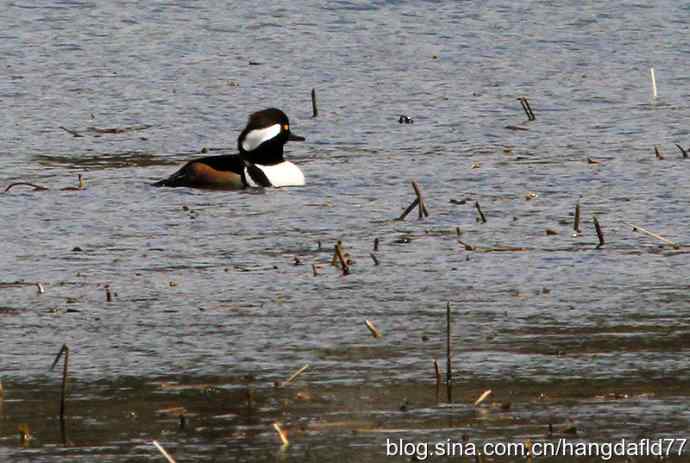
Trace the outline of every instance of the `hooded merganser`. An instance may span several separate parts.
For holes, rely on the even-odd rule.
[[[241,189],[249,187],[266,187],[301,186],[305,184],[305,179],[301,170],[294,164],[283,159],[283,147],[287,141],[305,141],[304,137],[298,136],[291,132],[288,117],[279,109],[269,108],[250,115],[247,125],[238,138],[239,155],[223,155],[206,157],[190,161],[169,177],[153,184],[155,186],[210,188],[225,189]]]

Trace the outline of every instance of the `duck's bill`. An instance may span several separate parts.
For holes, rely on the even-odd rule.
[[[291,132],[289,132],[288,136],[288,140],[291,141],[305,141],[305,138],[301,136],[296,135]]]

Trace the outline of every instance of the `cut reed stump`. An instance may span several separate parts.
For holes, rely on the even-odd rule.
[[[574,231],[577,235],[581,235],[580,224],[580,216],[581,210],[579,201],[577,201],[575,209],[574,221],[573,226]]]
[[[447,395],[448,403],[452,403],[452,373],[451,350],[451,307],[449,302],[447,302],[446,313],[446,338],[447,360],[446,384],[447,388]]]
[[[311,93],[311,98],[313,114],[312,117],[315,118],[318,116],[318,111],[316,97],[316,93],[314,88],[312,88]]]
[[[603,232],[598,220],[596,216],[593,216],[593,221],[599,242],[599,243],[596,248],[598,249],[602,247],[605,243]]]

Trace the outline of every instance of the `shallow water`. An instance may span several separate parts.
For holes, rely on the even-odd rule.
[[[0,45],[6,77],[0,81],[2,186],[23,180],[52,188],[46,192],[18,186],[0,196],[4,220],[0,232],[1,283],[39,282],[45,287],[0,284],[0,376],[6,391],[0,406],[0,456],[15,461],[136,461],[161,459],[149,441],[159,439],[182,461],[298,459],[302,460],[385,461],[385,437],[435,441],[461,438],[502,441],[544,438],[550,424],[574,423],[583,442],[646,437],[687,438],[690,340],[687,247],[674,248],[632,230],[633,223],[683,245],[688,224],[690,166],[673,144],[690,145],[686,32],[690,7],[673,2],[572,5],[562,2],[336,2],[328,3],[286,2],[228,7],[220,2],[150,4],[55,2],[13,2],[0,19]],[[286,156],[305,170],[307,187],[244,192],[213,192],[149,187],[207,146],[214,153],[232,152],[249,113],[268,106],[283,108],[306,143],[289,143]],[[436,403],[432,359],[439,359],[445,372],[445,303],[453,309],[454,404]],[[67,439],[61,439],[56,414],[60,377],[48,369],[63,342],[70,347],[71,392],[67,406]],[[414,198],[410,180],[420,183],[431,214],[425,220],[393,221]],[[355,262],[347,277],[329,264],[338,239]],[[271,424],[278,419],[290,430],[291,446],[283,453]],[[509,410],[471,405],[489,387],[496,403],[512,402]],[[181,430],[176,418],[156,411],[172,405],[185,407],[189,423]],[[87,129],[145,125],[153,127],[121,134],[95,134]],[[306,363],[311,366],[289,389],[272,387]],[[28,423],[35,438],[22,449],[16,431],[19,424]],[[537,121],[527,123],[516,97],[528,96]],[[571,236],[576,201],[582,205],[582,237]],[[602,223],[606,244],[598,250],[592,214]],[[655,66],[659,97],[652,100],[648,67]],[[311,118],[310,88],[316,88],[320,116]],[[77,173],[86,177],[86,190],[59,191],[76,183]],[[385,336],[373,339],[363,321],[372,320]],[[379,238],[378,267],[370,257],[374,238]],[[480,203],[488,222],[476,222],[475,200]],[[414,124],[398,124],[401,113],[414,118]],[[75,138],[59,126],[84,134]],[[666,159],[654,158],[656,144]],[[106,284],[114,296],[106,303]]]

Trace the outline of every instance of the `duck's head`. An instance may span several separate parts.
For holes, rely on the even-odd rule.
[[[250,114],[247,125],[238,138],[238,146],[241,159],[255,164],[270,165],[277,164],[284,161],[283,156],[283,146],[289,141],[304,141],[305,138],[291,133],[288,116],[280,110],[275,108],[270,108]]]

